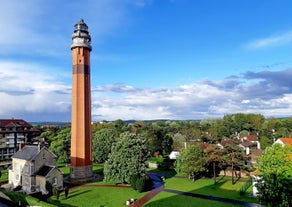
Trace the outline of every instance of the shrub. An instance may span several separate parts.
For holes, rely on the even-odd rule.
[[[139,177],[137,178],[136,183],[136,188],[138,192],[141,192],[146,191],[151,189],[153,183],[152,182],[152,181],[148,175],[144,175],[146,176]]]
[[[137,190],[137,185],[136,187],[137,180],[141,177],[137,174],[133,175],[130,177],[130,184],[134,190]]]
[[[249,187],[252,185],[252,180],[250,177],[250,181],[249,179],[241,188],[239,193],[241,194],[239,195],[244,195]]]
[[[53,187],[51,183],[47,181],[46,182],[46,187],[45,185],[47,192],[48,190],[49,195],[52,195],[53,193]]]
[[[146,178],[144,175],[143,177],[139,177],[136,181],[136,187],[138,192],[143,192],[145,190],[146,184]]]
[[[60,192],[56,187],[53,187],[53,195],[57,198],[55,199],[59,200]]]

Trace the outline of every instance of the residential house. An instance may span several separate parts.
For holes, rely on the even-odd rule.
[[[292,145],[292,138],[280,138],[276,140],[274,144],[276,144],[277,143],[282,145],[283,146],[288,145]]]
[[[15,153],[12,157],[12,165],[10,170],[9,168],[9,183],[12,189],[19,187],[21,187],[22,191],[29,194],[32,193],[40,192],[47,195],[46,182],[50,182],[53,186],[59,189],[63,189],[63,175],[61,171],[55,166],[57,158],[48,148],[44,147],[41,148],[40,145],[25,145],[24,147]]]
[[[21,119],[0,119],[0,160],[4,160],[11,157],[19,148],[19,145],[25,143],[29,142],[31,137],[33,137],[38,131],[34,129],[33,129],[32,125],[25,121]]]

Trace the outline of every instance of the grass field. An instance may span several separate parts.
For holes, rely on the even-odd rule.
[[[1,175],[0,180],[1,184],[3,182],[8,182],[8,170],[1,170]]]
[[[129,188],[106,187],[100,186],[91,186],[97,184],[101,185],[107,183],[103,182],[97,182],[85,185],[75,188],[69,190],[69,198],[66,200],[62,192],[58,201],[53,195],[49,200],[53,205],[42,203],[38,203],[39,201],[31,197],[21,194],[21,199],[31,205],[40,205],[46,207],[56,206],[65,207],[85,207],[89,206],[104,207],[124,207],[126,200],[133,198],[138,199],[144,196],[148,192],[140,193]],[[214,181],[211,179],[201,179],[194,182],[185,178],[172,177],[165,180],[165,188],[186,192],[198,194],[232,199],[247,202],[257,203],[257,200],[248,195],[251,189],[249,189],[245,195],[241,196],[239,193],[240,188],[246,183],[244,182],[237,182],[236,184],[232,185],[229,177],[222,177],[214,186]],[[144,207],[176,207],[178,206],[183,207],[200,206],[209,207],[213,206],[220,207],[228,207],[237,206],[237,205],[187,196],[166,192],[161,192],[149,201]],[[69,175],[70,167],[60,164],[58,166],[63,172],[65,177]],[[102,165],[94,165],[93,168],[94,173],[102,173],[103,167]],[[170,174],[166,171],[158,171],[152,169],[151,172],[165,173]],[[170,175],[174,176],[176,173],[171,171]],[[3,179],[7,179],[7,175],[2,175]],[[240,179],[247,182],[247,179]],[[16,197],[16,201],[20,199]]]
[[[181,195],[177,195],[172,193],[165,192],[161,192],[145,205],[143,206],[146,207],[191,207],[195,206],[212,207],[216,206],[217,207],[238,207],[238,205],[229,204],[220,202],[207,200],[203,199],[190,197]]]
[[[125,201],[131,198],[138,199],[145,195],[147,193],[139,193],[129,188],[104,187],[91,186],[85,186],[72,190],[70,190],[68,199],[66,200],[63,192],[57,201],[53,195],[50,200],[54,205],[62,207],[74,207],[72,206],[85,207],[125,207]]]
[[[102,187],[90,186],[85,186],[71,190],[70,191],[67,201],[62,193],[58,202],[53,196],[51,199],[56,206],[70,207],[75,206],[81,207],[94,206],[114,207],[125,206],[125,201],[130,198],[139,199],[147,193],[139,193],[129,188]],[[232,185],[231,181],[221,180],[215,186],[213,180],[207,180],[203,179],[193,182],[187,179],[173,177],[166,180],[165,185],[166,189],[171,189],[205,195],[209,195],[223,198],[227,198],[237,200],[248,202],[256,203],[257,200],[246,195],[242,196],[239,195],[239,190],[244,183],[245,182],[238,182],[234,185]],[[144,207],[174,207],[181,206],[179,207],[200,206],[208,207],[214,206],[219,207],[224,206],[228,207],[237,206],[237,205],[197,198],[174,194],[175,193],[161,192],[149,201]]]
[[[219,181],[214,185],[214,180],[210,179],[201,179],[194,182],[188,179],[177,178],[173,177],[175,178],[168,179],[166,180],[165,187],[169,189],[172,189],[187,192],[210,196],[214,196],[223,198],[227,198],[246,202],[252,202],[256,203],[257,199],[249,196],[250,191],[251,193],[251,188],[247,190],[246,194],[242,196],[239,193],[240,188],[246,183],[244,182],[238,182],[232,186],[232,182],[229,180],[223,180],[223,179]]]

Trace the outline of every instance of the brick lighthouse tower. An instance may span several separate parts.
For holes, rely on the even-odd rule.
[[[72,107],[71,130],[71,153],[70,180],[73,182],[85,181],[89,180],[93,177],[92,168],[92,149],[91,120],[91,103],[90,80],[90,53],[92,49],[91,46],[91,37],[89,34],[88,27],[82,18],[74,25],[74,32],[72,35],[72,40],[73,42],[71,46],[72,54]]]

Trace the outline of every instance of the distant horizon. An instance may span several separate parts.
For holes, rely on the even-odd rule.
[[[52,0],[50,1],[17,0],[1,2],[0,22],[5,31],[1,33],[0,44],[0,100],[0,117],[22,117],[26,120],[46,120],[69,121],[71,116],[71,88],[72,80],[71,37],[75,23],[82,18],[88,26],[92,39],[91,66],[91,80],[92,120],[153,120],[158,119],[181,120],[192,120],[221,117],[226,114],[243,113],[256,113],[268,117],[292,116],[292,24],[291,1],[233,1],[224,0],[220,1],[206,0],[202,1],[184,0],[137,0],[125,1],[107,0],[74,2]],[[61,12],[56,13],[56,4]]]
[[[118,120],[122,120],[123,122],[127,122],[127,123],[131,122],[132,123],[141,121],[144,122],[150,122],[167,121],[201,121],[207,119],[222,119],[225,117],[223,116],[221,117],[210,117],[203,119],[181,119],[177,120],[171,119],[160,119],[142,120],[137,120],[133,119],[127,120],[118,119],[114,120],[108,120],[92,121],[92,123],[97,123],[105,121],[108,122],[114,122]],[[71,125],[71,121],[34,121],[24,120],[27,121],[29,123],[70,123]],[[279,117],[275,116],[276,117],[263,117],[266,119],[274,118],[277,119],[288,119],[292,118],[291,116],[283,116]],[[228,113],[227,115],[229,115]]]

